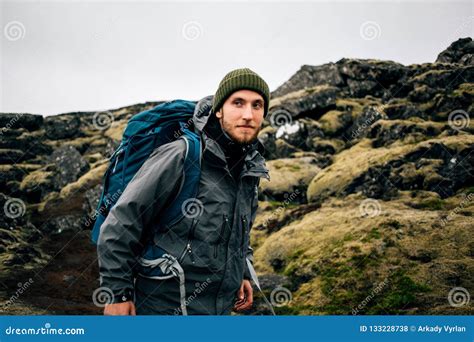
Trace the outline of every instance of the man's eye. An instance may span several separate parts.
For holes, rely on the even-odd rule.
[[[234,103],[237,105],[241,105],[243,103],[240,101],[235,101]]]
[[[253,105],[255,106],[254,107],[258,109],[262,108],[262,104],[261,103],[257,103]]]

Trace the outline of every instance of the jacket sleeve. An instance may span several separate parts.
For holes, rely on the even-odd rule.
[[[153,224],[157,214],[174,195],[179,188],[182,176],[186,146],[182,138],[177,141],[160,146],[154,150],[129,183],[115,205],[109,213],[101,228],[97,246],[98,258],[101,286],[113,294],[113,302],[125,301],[133,298],[133,269],[136,263],[136,257],[143,248],[141,241],[146,228]]]
[[[255,220],[258,207],[258,188],[259,180],[255,188],[255,192],[254,196],[252,200],[252,206],[251,217],[249,229],[249,234]],[[249,243],[246,255],[246,258],[249,259],[253,266],[253,250]],[[250,280],[251,278],[250,272],[248,268],[247,263],[245,263],[244,270],[244,279]]]

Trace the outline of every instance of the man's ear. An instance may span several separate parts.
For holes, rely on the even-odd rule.
[[[217,112],[215,114],[218,119],[221,119],[222,117],[222,109]]]

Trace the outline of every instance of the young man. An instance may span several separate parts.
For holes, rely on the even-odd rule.
[[[250,230],[255,218],[257,206],[258,185],[261,177],[269,178],[263,155],[263,147],[257,137],[268,109],[270,97],[269,87],[261,77],[249,69],[245,68],[232,71],[223,78],[214,96],[208,96],[198,102],[193,116],[194,130],[200,135],[202,147],[201,170],[198,195],[191,204],[193,215],[184,215],[183,219],[161,231],[154,238],[155,244],[178,259],[184,275],[185,307],[188,314],[228,315],[232,309],[239,311],[248,309],[252,306],[253,296],[248,263],[253,261],[249,240]],[[101,285],[113,293],[113,301],[104,308],[105,315],[164,314],[182,314],[183,300],[179,279],[173,278],[159,280],[147,278],[136,272],[136,260],[142,248],[143,237],[159,219],[161,211],[179,190],[187,144],[182,139],[157,147],[130,182],[102,226],[98,244],[98,250]]]

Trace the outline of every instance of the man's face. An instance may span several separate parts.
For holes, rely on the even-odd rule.
[[[231,138],[236,142],[240,144],[247,144],[254,141],[257,137],[262,125],[264,114],[264,100],[262,96],[256,92],[251,90],[240,90],[233,93],[225,102],[220,110],[216,115],[222,127]]]

